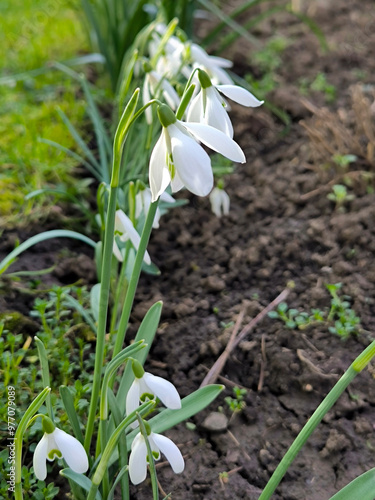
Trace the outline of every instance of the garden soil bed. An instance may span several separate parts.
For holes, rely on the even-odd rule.
[[[347,143],[332,153],[358,155],[349,170],[374,172],[375,166],[366,156],[366,143],[353,110],[353,92],[360,92],[361,98],[374,102],[374,87],[368,83],[375,70],[375,14],[372,1],[315,2],[311,15],[326,35],[331,51],[323,53],[315,36],[303,25],[290,17],[263,25],[260,36],[269,36],[270,32],[291,37],[292,42],[283,54],[278,85],[272,96],[274,104],[288,112],[292,120],[288,131],[265,107],[249,110],[233,108],[233,121],[237,124],[235,137],[244,149],[247,159],[227,180],[226,189],[231,199],[230,215],[218,219],[211,213],[208,199],[196,198],[184,192],[179,196],[189,198],[189,205],[169,211],[152,237],[149,252],[161,272],[159,277],[142,276],[132,317],[132,334],[148,309],[157,299],[164,302],[162,319],[147,367],[151,371],[172,381],[183,397],[196,390],[226,345],[239,314],[244,311],[243,327],[293,281],[287,302],[290,307],[309,312],[312,308],[329,309],[330,297],[325,284],[342,283],[341,293],[350,296],[351,306],[361,320],[359,334],[344,340],[331,333],[325,323],[309,326],[303,330],[289,329],[280,321],[265,317],[229,357],[218,381],[226,386],[221,397],[191,421],[196,427],[180,425],[167,433],[179,446],[185,457],[186,469],[177,477],[166,464],[158,465],[158,477],[163,488],[174,500],[257,499],[271,474],[305,422],[345,370],[374,336],[375,265],[375,197],[372,193],[373,179],[363,181],[361,175],[352,174],[354,199],[345,204],[345,213],[326,197],[339,174],[329,163],[332,155],[325,156],[324,146],[312,141],[301,120],[312,130],[318,130],[329,145],[339,148],[326,129],[327,123],[334,115],[351,137],[356,137],[364,152],[348,150]],[[375,368],[374,363],[357,377],[323,421],[292,465],[273,498],[285,500],[326,500],[351,480],[375,465]],[[321,71],[337,89],[337,100],[328,106],[331,114],[323,124],[302,101],[298,90],[300,78],[314,78]],[[24,255],[13,268],[43,268],[58,252],[60,244],[44,243],[32,257]],[[73,269],[60,270],[59,280],[64,283],[90,272],[80,266],[88,260],[75,242],[70,250],[80,261],[72,260]],[[233,396],[232,386],[247,388],[246,408],[232,416],[224,400],[224,396]],[[231,49],[237,70],[241,75],[251,70],[243,55],[252,48],[245,43]],[[229,418],[229,425],[219,432],[212,430],[205,419],[219,408]],[[132,491],[134,500],[151,499],[151,489],[148,481]],[[316,93],[305,98],[320,109],[326,105],[322,93]],[[11,294],[1,298],[2,310],[16,307]],[[24,314],[29,307],[17,306]],[[359,72],[364,78],[358,87]]]

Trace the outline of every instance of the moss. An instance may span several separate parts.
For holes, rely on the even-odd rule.
[[[29,334],[34,335],[39,329],[38,324],[33,321],[19,312],[15,311],[7,311],[0,314],[0,323],[4,324],[4,329],[8,331],[14,335],[20,334],[20,333],[25,335]]]

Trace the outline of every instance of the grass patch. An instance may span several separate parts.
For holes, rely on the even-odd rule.
[[[37,141],[40,136],[60,143],[69,148],[74,148],[74,141],[56,113],[58,107],[64,110],[74,125],[82,123],[85,111],[85,103],[79,92],[78,84],[59,71],[51,69],[36,77],[29,76],[17,82],[13,81],[0,85],[0,164],[2,165],[0,175],[0,215],[8,221],[13,211],[19,212],[19,205],[23,200],[23,196],[32,190],[41,188],[49,184],[63,183],[69,185],[74,184],[71,172],[76,163],[62,153]],[[64,61],[88,50],[87,43],[78,15],[74,10],[75,2],[64,0],[6,0],[0,4],[0,17],[1,21],[0,40],[2,50],[0,54],[0,65],[1,77],[23,73],[46,66],[50,61]],[[30,202],[24,206],[27,213],[30,209]]]

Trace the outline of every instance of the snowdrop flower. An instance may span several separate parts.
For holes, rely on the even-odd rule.
[[[150,373],[145,372],[141,364],[137,360],[132,360],[132,366],[135,377],[135,379],[128,392],[126,399],[126,414],[128,415],[137,409],[140,405],[140,401],[144,402],[148,399],[153,399],[157,396],[165,406],[170,409],[181,409],[181,399],[174,385],[170,382],[161,377],[155,376]],[[134,428],[138,425],[137,420],[130,426]]]
[[[150,101],[152,97],[157,97],[158,91],[162,93],[168,105],[174,110],[179,106],[180,99],[177,93],[170,83],[157,72],[151,69],[146,63],[145,68],[146,74],[143,87],[143,104],[146,105]],[[147,123],[152,124],[152,112],[149,106],[145,111]]]
[[[229,213],[230,203],[230,199],[228,194],[223,189],[219,187],[215,187],[210,194],[209,198],[210,200],[212,212],[219,218],[223,215],[227,215]]]
[[[178,37],[171,35],[165,43],[163,53],[158,58],[156,65],[156,69],[159,73],[167,76],[171,78],[176,76],[181,73],[184,77],[189,78],[191,70],[184,62],[186,54],[186,46]],[[153,39],[149,42],[149,50],[151,58],[158,52],[161,38],[167,31],[167,26],[161,23],[159,23],[155,28]]]
[[[135,198],[135,216],[137,220],[143,212],[146,217],[149,210],[151,203],[152,196],[151,191],[149,188],[139,190]],[[160,195],[160,200],[172,204],[176,201],[171,195],[165,192]],[[159,228],[159,222],[161,215],[161,211],[157,207],[154,220],[152,227],[156,229]]]
[[[86,452],[82,444],[74,437],[55,427],[51,420],[47,417],[43,417],[42,425],[45,432],[42,438],[37,445],[34,452],[33,461],[34,473],[38,480],[45,480],[47,473],[46,460],[53,461],[56,457],[60,459],[63,458],[71,469],[77,473],[85,473],[88,469],[88,460]]]
[[[140,236],[134,227],[131,221],[122,210],[117,210],[115,216],[115,236],[118,235],[121,242],[125,242],[130,239],[131,242],[137,251],[139,246],[140,240]],[[124,257],[117,244],[114,239],[113,248],[113,252],[117,259],[121,262],[123,261]],[[144,261],[147,265],[151,265],[151,259],[149,254],[146,249],[144,257]]]
[[[221,57],[214,56],[210,56],[206,51],[196,44],[192,43],[190,47],[190,53],[195,67],[200,67],[204,69],[208,74],[214,83],[215,84],[220,84],[233,85],[234,83],[232,79],[223,68],[229,68],[233,66],[233,63],[229,60],[225,59]]]
[[[244,88],[233,85],[220,85],[214,86],[206,72],[198,69],[198,76],[201,86],[201,91],[194,98],[191,102],[187,116],[187,122],[195,122],[204,123],[212,126],[223,132],[231,138],[233,138],[233,126],[226,110],[226,103],[220,92],[232,100],[244,106],[251,107],[257,107],[263,104],[264,101],[260,101]]]
[[[155,461],[160,459],[160,454],[163,453],[169,462],[173,470],[177,474],[183,472],[184,468],[184,460],[180,451],[174,442],[168,438],[159,434],[152,432],[147,436]],[[139,484],[145,480],[147,475],[147,464],[149,461],[145,439],[140,432],[133,441],[131,448],[131,452],[129,460],[129,474],[131,482],[135,485]]]
[[[185,123],[178,120],[168,106],[162,104],[158,109],[159,118],[162,125],[162,133],[153,150],[150,158],[149,177],[152,196],[152,201],[156,201],[171,182],[172,192],[176,192],[184,186],[195,195],[206,196],[211,190],[213,186],[213,176],[210,158],[197,141],[201,142],[210,148],[235,162],[245,163],[245,156],[241,148],[232,139],[222,132],[208,125],[199,123]]]

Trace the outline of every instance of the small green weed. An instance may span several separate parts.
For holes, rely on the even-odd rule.
[[[74,287],[54,287],[45,298],[36,298],[31,315],[40,322],[41,328],[37,335],[43,342],[47,351],[53,383],[51,391],[56,391],[60,385],[74,385],[77,408],[83,410],[87,403],[84,395],[90,388],[94,363],[93,354],[89,352],[93,334],[78,312],[72,309],[67,297],[74,295],[78,303],[83,307],[88,307],[89,301],[88,293],[84,288]],[[36,346],[31,337],[21,334],[15,334],[11,331],[12,325],[4,322],[0,324],[0,373],[1,377],[0,392],[4,393],[7,385],[17,386],[17,411],[22,414],[32,399],[44,388],[40,377],[39,360]],[[1,419],[5,420],[6,407],[1,407],[0,412]]]
[[[274,37],[268,42],[264,48],[259,51],[254,53],[253,58],[253,63],[255,64],[262,74],[261,78],[259,79],[250,74],[245,75],[245,80],[250,84],[252,89],[259,99],[263,99],[267,94],[276,88],[277,84],[277,79],[276,70],[282,65],[282,60],[281,55],[291,42],[286,37]]]
[[[229,396],[224,399],[227,404],[229,408],[233,413],[237,413],[241,411],[246,407],[246,403],[244,399],[247,393],[247,389],[242,389],[238,387],[234,387],[233,390],[234,398]]]
[[[296,309],[288,309],[288,305],[284,302],[279,305],[276,310],[268,312],[268,316],[274,319],[278,319],[284,322],[286,327],[292,329],[304,329],[313,324],[322,323],[328,326],[328,330],[332,333],[339,336],[343,339],[347,339],[351,334],[358,334],[360,319],[350,307],[350,297],[346,295],[340,298],[337,292],[343,287],[341,283],[331,284],[325,285],[331,296],[331,301],[330,308],[325,310],[313,309],[309,312],[303,311],[302,312]]]
[[[327,195],[327,198],[335,203],[335,209],[338,211],[345,211],[344,205],[348,202],[353,200],[356,196],[352,194],[348,194],[347,188],[345,185],[337,184],[332,187],[332,192]]]
[[[312,92],[320,92],[324,94],[325,100],[328,103],[334,102],[337,94],[337,90],[335,86],[329,83],[325,74],[320,72],[317,75],[313,81],[306,78],[300,79],[299,86],[300,93],[303,95],[308,95]]]

